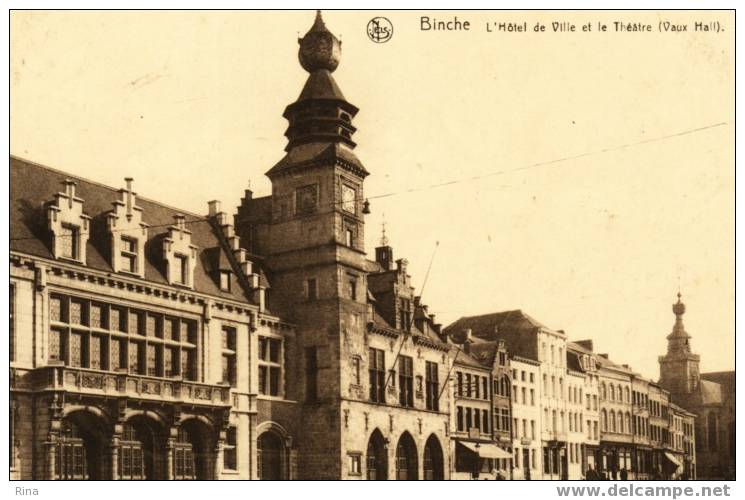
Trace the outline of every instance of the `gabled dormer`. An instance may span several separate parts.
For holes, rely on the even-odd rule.
[[[107,227],[110,238],[110,261],[114,272],[122,272],[144,277],[144,255],[145,243],[148,237],[147,224],[142,221],[143,210],[136,205],[136,194],[132,190],[132,178],[126,178],[126,188],[119,190],[120,200],[112,202],[113,208],[107,215]]]
[[[247,250],[240,245],[240,238],[235,232],[234,225],[229,222],[227,214],[220,209],[221,205],[218,200],[208,201],[209,213],[209,218],[213,225],[217,229],[218,235],[224,243],[226,253],[219,252],[214,266],[221,291],[229,291],[232,286],[240,286],[242,280],[250,293],[251,298],[259,307],[262,312],[265,308],[265,296],[266,286],[262,284],[258,270],[248,256]],[[228,256],[232,256],[232,263]]]
[[[63,181],[64,191],[54,195],[54,199],[47,206],[47,216],[48,228],[52,235],[52,251],[55,258],[75,261],[85,264],[87,243],[90,229],[90,217],[83,212],[84,200],[76,196],[76,182],[69,180]]]
[[[196,266],[197,256],[197,247],[191,244],[191,232],[186,227],[186,223],[185,216],[181,214],[174,215],[175,224],[168,227],[168,234],[163,240],[163,251],[162,255],[166,268],[166,277],[169,284],[193,288],[194,286],[194,270]]]

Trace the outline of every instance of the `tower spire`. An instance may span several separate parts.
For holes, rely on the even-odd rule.
[[[298,145],[310,143],[341,143],[353,149],[357,144],[351,139],[356,130],[351,121],[359,110],[347,101],[331,74],[338,68],[341,55],[341,42],[326,26],[319,10],[313,24],[306,34],[298,40],[299,46],[298,57],[300,65],[310,74],[297,100],[286,108],[283,115],[289,122],[289,126],[285,134],[288,139],[287,152]]]
[[[382,233],[380,242],[380,246],[388,246],[389,242],[387,237],[386,234],[386,223],[384,218],[386,214],[383,214],[383,220],[381,225],[382,229]]]

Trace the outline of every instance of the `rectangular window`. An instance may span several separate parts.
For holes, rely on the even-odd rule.
[[[188,380],[196,380],[196,358],[194,349],[182,349],[181,354],[181,375],[183,379]]]
[[[480,377],[476,375],[473,377],[474,389],[474,397],[478,399],[481,397],[480,394]]]
[[[349,277],[348,282],[349,292],[349,296],[351,300],[356,301],[357,299],[357,279],[354,277]]]
[[[104,361],[102,358],[102,344],[103,340],[101,336],[97,335],[91,335],[89,338],[89,368],[98,370],[104,368]]]
[[[318,372],[317,347],[309,347],[305,349],[306,379],[306,401],[311,402],[317,401],[318,397]]]
[[[175,283],[183,285],[189,285],[188,274],[188,257],[184,255],[175,254],[176,264],[176,269],[177,275],[175,281]]]
[[[485,410],[482,410],[482,426],[483,433],[489,433],[489,424],[488,411],[484,409]]]
[[[457,385],[456,394],[459,396],[463,396],[463,374],[462,372],[458,372],[456,373]]]
[[[385,403],[385,377],[386,373],[385,364],[385,354],[383,350],[371,348],[369,350],[369,373],[370,395],[370,399],[372,402]]]
[[[83,367],[83,357],[82,353],[83,347],[82,342],[83,344],[82,333],[74,331],[70,333],[70,343],[69,362],[70,366],[77,367]]]
[[[456,411],[457,409],[457,430],[459,431],[463,431],[464,429],[464,420],[463,409],[461,406],[457,406]]]
[[[236,427],[232,426],[227,429],[225,443],[223,447],[223,466],[225,470],[237,470],[237,452],[236,448],[237,444],[236,433]]]
[[[282,366],[281,355],[281,340],[267,337],[259,337],[259,390],[260,394],[272,396],[281,396],[282,392],[280,387]]]
[[[138,273],[138,243],[136,239],[122,235],[121,240],[121,266],[122,270],[133,273]]]
[[[66,258],[75,260],[79,260],[79,227],[67,224],[62,224],[61,230],[57,238],[59,238],[59,242],[58,247],[60,251],[60,256]]]
[[[346,246],[351,247],[354,245],[354,233],[352,229],[347,229],[345,232],[345,242]]]
[[[399,401],[401,406],[413,407],[413,358],[406,356],[400,356],[399,361]]]
[[[425,380],[426,388],[426,407],[428,410],[439,411],[439,392],[438,369],[438,365],[437,363],[426,361],[426,368]]]
[[[64,361],[64,343],[65,331],[57,328],[50,329],[49,348],[49,357],[50,361]]]
[[[89,323],[91,327],[96,328],[102,329],[106,327],[104,323],[105,306],[98,304],[94,303],[90,305],[89,312]]]
[[[148,343],[146,350],[147,354],[147,375],[152,376],[160,376],[160,358],[158,346]]]
[[[223,291],[231,291],[231,273],[228,271],[220,271],[220,289]]]
[[[348,456],[349,470],[349,474],[357,476],[361,475],[361,464],[362,460],[360,455],[362,454],[356,453],[354,454],[349,454]]]
[[[466,397],[471,397],[472,391],[472,387],[471,374],[466,373]]]
[[[361,361],[360,357],[356,356],[352,358],[353,372],[353,383],[358,386],[361,385]]]

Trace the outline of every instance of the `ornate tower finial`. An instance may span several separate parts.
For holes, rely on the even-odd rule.
[[[382,227],[382,233],[380,242],[380,246],[388,246],[389,241],[386,235],[386,229],[385,214],[383,214],[383,220],[381,225]]]
[[[332,73],[338,66],[341,54],[341,41],[327,29],[321,15],[321,11],[318,9],[314,23],[310,29],[303,38],[299,39],[300,46],[298,55],[301,66],[310,73],[320,70],[326,70]]]
[[[678,320],[682,321],[682,315],[685,314],[686,309],[685,304],[681,301],[682,295],[679,290],[677,294],[678,299],[677,303],[673,304],[672,309]]]

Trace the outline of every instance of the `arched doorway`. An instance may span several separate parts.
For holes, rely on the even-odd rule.
[[[210,469],[210,452],[211,448],[210,429],[205,423],[195,419],[190,419],[181,424],[178,429],[173,451],[173,467],[174,479],[181,480],[207,479],[211,478]]]
[[[442,449],[438,440],[435,435],[431,435],[426,442],[424,450],[424,459],[423,463],[424,475],[424,480],[444,480],[444,472],[443,456]]]
[[[285,479],[284,454],[284,447],[281,437],[272,431],[267,431],[260,435],[258,439],[258,475],[261,480],[280,480]]]
[[[76,411],[65,417],[62,422],[55,466],[55,474],[58,479],[67,480],[98,480],[107,479],[106,472],[109,467],[109,461],[105,449],[106,442],[103,424],[98,417],[86,411]]]
[[[418,458],[416,445],[412,437],[408,432],[404,432],[399,439],[396,450],[396,480],[418,480]]]
[[[119,472],[119,477],[124,480],[160,480],[165,479],[165,459],[164,455],[165,441],[162,430],[156,422],[145,416],[139,415],[131,418],[123,424],[123,431],[120,443]]]
[[[379,430],[376,429],[371,435],[368,442],[366,458],[367,480],[387,480],[387,453],[384,438]]]

